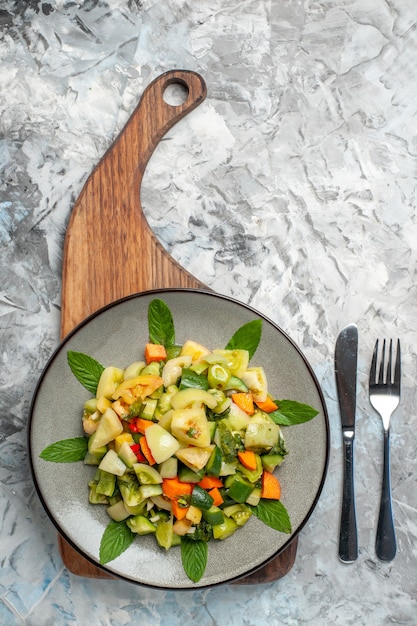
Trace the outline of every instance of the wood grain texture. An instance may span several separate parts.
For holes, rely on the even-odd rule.
[[[165,251],[150,228],[142,210],[140,199],[140,187],[147,164],[159,141],[172,126],[199,105],[206,96],[206,87],[202,77],[192,71],[168,71],[156,79],[146,88],[138,105],[118,137],[90,175],[72,211],[67,229],[64,248],[62,282],[61,339],[65,337],[74,327],[100,308],[128,295],[152,289],[174,287],[207,288],[183,268]],[[76,575],[93,578],[114,578],[86,559],[59,534],[59,548],[62,559],[69,571]],[[297,544],[296,538],[288,548],[266,566],[243,580],[252,583],[271,582],[286,574],[291,568],[295,560]],[[182,104],[174,106],[165,102],[164,93],[167,87],[175,82],[187,88],[188,96]]]

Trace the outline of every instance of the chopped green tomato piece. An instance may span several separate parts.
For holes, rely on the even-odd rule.
[[[213,350],[213,354],[220,355],[224,357],[226,361],[226,368],[230,371],[231,375],[241,378],[244,373],[247,369],[249,361],[249,352],[246,350],[217,350]]]
[[[210,408],[215,408],[217,404],[217,399],[210,393],[207,390],[191,387],[181,390],[172,397],[171,402],[173,409],[184,409],[193,406],[200,406],[204,404]]]
[[[251,421],[252,418],[244,411],[233,402],[232,401],[230,408],[227,418],[232,430],[237,432],[245,430]]]
[[[235,460],[231,462],[227,463],[222,459],[222,462],[219,476],[227,476],[232,475],[236,473],[237,465],[237,461]]]
[[[246,370],[242,376],[242,380],[252,392],[255,401],[264,402],[266,399],[268,394],[267,381],[265,373],[262,367],[254,367]]]
[[[141,515],[145,513],[147,508],[147,500],[144,500],[139,504],[135,506],[131,506],[127,505],[125,501],[123,499],[124,506],[126,510],[129,514],[131,516]],[[159,496],[154,496],[157,497]]]
[[[214,389],[218,389],[222,390],[226,388],[231,376],[230,371],[224,367],[220,364],[214,364],[209,366],[207,376],[209,387]]]
[[[262,455],[261,459],[262,465],[266,471],[272,473],[275,469],[277,467],[283,462],[284,456],[280,454],[265,454],[267,455]]]
[[[158,424],[154,423],[146,429],[145,434],[146,440],[152,455],[156,462],[157,463],[161,463],[174,455],[180,446],[179,441],[167,431]]]
[[[272,422],[265,422],[267,421],[259,423],[251,423],[247,426],[245,434],[245,447],[247,450],[251,450],[258,453],[267,452],[278,443],[280,434],[280,429],[278,425]]]
[[[229,537],[237,530],[238,526],[233,519],[228,517],[224,517],[223,523],[218,525],[214,525],[212,529],[213,531],[213,537],[216,539],[223,540]]]
[[[124,373],[122,369],[115,367],[111,366],[104,369],[101,375],[97,386],[96,397],[99,398],[103,396],[106,398],[110,399],[115,391],[118,385],[122,382]]]
[[[228,489],[228,496],[238,503],[244,503],[250,495],[254,488],[254,485],[246,478],[242,475],[238,473],[226,479],[226,483],[225,485]]]
[[[116,437],[123,432],[123,426],[118,416],[112,408],[107,408],[99,421],[97,429],[90,439],[89,442],[89,451],[94,453],[99,449],[106,445]]]
[[[92,414],[96,412],[97,408],[98,398],[91,398],[85,402],[84,405],[84,409],[87,413]]]
[[[212,476],[218,477],[220,474],[222,463],[222,457],[221,452],[218,446],[214,446],[214,448],[211,454],[208,462],[205,469],[207,475]]]
[[[107,451],[107,446],[103,446],[99,448],[93,452],[90,451],[90,446],[92,446],[94,441],[94,437],[95,433],[89,437],[88,444],[88,451],[84,459],[84,464],[89,465],[96,465],[98,466],[101,460],[105,455]]]
[[[122,476],[125,472],[127,468],[125,464],[115,451],[111,448],[106,454],[101,461],[99,465],[99,469],[106,471],[117,476]]]
[[[106,508],[107,514],[115,521],[122,521],[128,518],[130,514],[126,509],[123,500],[119,500],[119,501],[112,505]]]
[[[203,390],[207,390],[209,386],[207,378],[204,374],[198,374],[192,370],[188,368],[183,368],[179,387],[181,391],[182,390],[190,388],[194,388]]]
[[[140,463],[136,462],[133,466],[133,468],[140,484],[142,485],[157,484],[162,483],[162,478],[159,472],[154,468],[144,463]]]
[[[196,407],[192,408],[178,409],[173,411],[171,423],[171,432],[180,442],[203,448],[207,447],[210,443],[210,431],[204,408]]]
[[[157,522],[156,527],[156,539],[160,547],[165,548],[166,550],[170,549],[173,543],[173,517],[171,514],[168,519],[162,518]]]
[[[92,504],[108,504],[109,501],[107,496],[97,493],[97,484],[95,481],[91,481],[88,486],[89,486],[89,502]]]
[[[139,515],[134,517],[130,517],[126,522],[129,528],[135,533],[139,535],[144,535],[152,533],[156,533],[157,528],[148,518],[143,515]]]
[[[141,505],[143,501],[143,497],[139,490],[140,489],[140,485],[134,473],[129,471],[122,476],[118,478],[118,486],[124,502],[127,507],[135,507]]]
[[[236,523],[240,527],[244,525],[248,521],[252,514],[252,512],[250,508],[244,504],[234,504],[236,505],[231,505],[224,508],[223,512],[227,517],[231,517]]]
[[[224,522],[224,518],[222,510],[218,507],[213,505],[208,509],[202,511],[202,515],[204,520],[209,524],[213,525],[219,525]]]
[[[120,458],[125,464],[128,468],[132,468],[137,461],[136,455],[133,451],[128,441],[124,441],[121,445],[119,449],[118,454]]]
[[[139,492],[143,500],[144,499],[145,499],[157,496],[162,495],[162,486],[159,484],[144,484],[139,487]]]
[[[200,360],[206,355],[208,355],[210,352],[206,347],[192,340],[187,340],[183,345],[181,351],[182,356],[186,355],[191,357],[193,362]]]
[[[132,363],[124,370],[123,379],[126,380],[130,379],[135,378],[140,375],[142,371],[145,366],[145,362],[141,361],[136,361]]]
[[[196,472],[205,467],[209,459],[213,449],[212,445],[203,448],[192,446],[188,446],[184,448],[179,449],[175,454],[178,459],[188,467]]]
[[[204,511],[210,509],[213,505],[214,498],[203,488],[196,484],[193,489],[190,499],[190,504]]]
[[[170,457],[159,465],[159,473],[162,478],[174,478],[178,473],[178,461],[176,457]]]
[[[110,473],[104,470],[99,468],[96,475],[97,479],[96,493],[110,497],[113,495],[115,489],[116,481],[116,476],[112,473]]]

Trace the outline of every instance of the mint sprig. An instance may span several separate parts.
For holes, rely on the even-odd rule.
[[[163,301],[159,299],[153,299],[149,305],[148,310],[148,318],[149,338],[151,343],[164,345],[166,347],[174,346],[175,341],[175,332],[173,320],[171,312],[167,304]]]
[[[95,396],[100,377],[104,369],[104,366],[93,358],[81,352],[68,351],[67,356],[68,363],[72,372],[79,382],[89,391]]]
[[[99,555],[100,563],[103,565],[113,560],[122,554],[125,550],[129,548],[137,535],[131,531],[124,521],[119,522],[112,520],[107,526],[103,534],[100,544]]]
[[[287,511],[281,501],[261,499],[257,506],[247,505],[252,511],[255,516],[265,524],[273,529],[283,533],[290,534],[291,532],[291,522]]]
[[[207,542],[202,540],[194,540],[182,535],[181,540],[181,557],[184,570],[188,577],[194,582],[198,582],[204,574],[206,568],[208,555],[208,549]]]
[[[58,441],[48,446],[38,455],[43,459],[47,461],[59,463],[65,463],[82,461],[87,453],[88,445],[87,439],[84,437],[76,437]]]
[[[262,319],[257,319],[249,322],[240,327],[233,335],[227,344],[225,349],[232,350],[239,349],[249,351],[249,359],[252,358],[260,342],[262,333]]]
[[[315,417],[318,413],[316,409],[306,404],[295,401],[283,399],[285,400],[275,400],[275,402],[278,406],[278,409],[268,414],[277,425],[290,426],[304,423],[309,421]]]

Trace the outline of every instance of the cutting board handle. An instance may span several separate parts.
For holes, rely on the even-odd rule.
[[[158,143],[168,130],[203,101],[206,95],[206,85],[201,76],[194,72],[185,70],[173,70],[160,75],[145,90],[136,108],[112,146],[108,149],[87,180],[72,210],[66,233],[63,259],[62,288],[61,337],[66,336],[77,324],[100,308],[119,299],[140,291],[173,286],[192,288],[203,287],[202,283],[181,267],[163,248],[150,228],[142,210],[140,195],[141,184],[147,164]],[[185,87],[187,94],[184,102],[170,105],[164,98],[167,88],[173,84],[179,84]]]
[[[207,90],[203,78],[197,73],[186,70],[173,70],[164,73],[151,82],[145,90],[138,105],[111,149],[113,151],[112,158],[117,158],[118,149],[124,156],[126,152],[126,145],[131,146],[137,144],[137,153],[132,155],[131,161],[126,163],[126,167],[118,174],[130,183],[133,179],[139,187],[148,162],[158,143],[168,130],[195,108],[206,98]],[[169,104],[165,98],[167,88],[175,83],[185,88],[187,95],[183,103],[177,104]]]

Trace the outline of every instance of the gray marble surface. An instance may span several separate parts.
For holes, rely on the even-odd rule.
[[[0,420],[1,552],[0,589],[0,623],[5,625],[132,624],[268,625],[417,624],[417,492],[416,381],[417,143],[416,9],[413,0],[263,0],[157,1],[153,0],[3,1],[0,8],[0,238],[1,242],[0,327],[2,386]],[[296,564],[285,578],[263,586],[227,586],[190,592],[155,591],[119,581],[100,581],[75,577],[64,568],[57,549],[56,533],[41,506],[30,477],[26,440],[29,406],[37,380],[59,339],[62,244],[71,208],[92,168],[120,131],[147,84],[161,72],[178,68],[197,70],[209,86],[207,100],[172,130],[153,155],[143,182],[142,201],[148,221],[161,243],[183,266],[210,287],[254,306],[281,326],[302,349],[321,382],[331,421],[331,455],[328,475],[320,501],[300,536]],[[367,376],[376,337],[401,337],[403,352],[403,401],[392,420],[392,478],[398,549],[394,562],[378,562],[374,548],[382,464],[382,426],[367,397]],[[342,471],[341,433],[333,369],[334,345],[338,330],[351,321],[359,327],[358,411],[355,468],[360,558],[349,566],[339,562],[337,553]]]

